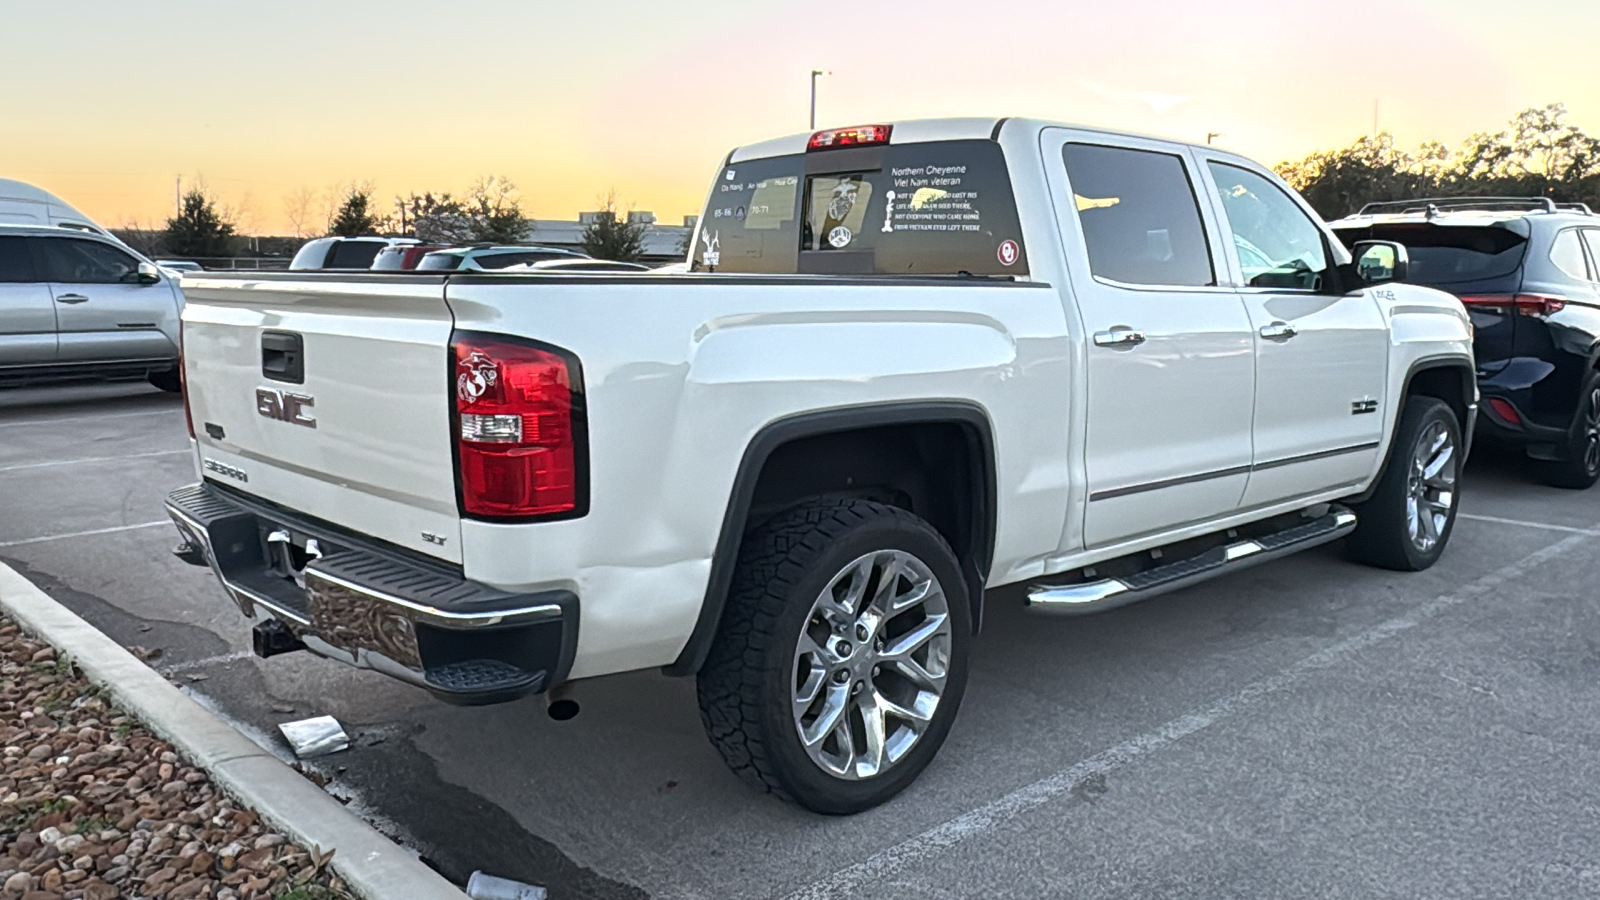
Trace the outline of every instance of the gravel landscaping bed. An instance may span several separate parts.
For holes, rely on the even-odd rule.
[[[328,867],[330,855],[296,846],[216,788],[204,771],[189,765],[168,745],[114,706],[49,645],[26,636],[12,620],[0,615],[0,859],[0,900],[111,900],[119,897],[176,900],[342,900],[353,897]]]

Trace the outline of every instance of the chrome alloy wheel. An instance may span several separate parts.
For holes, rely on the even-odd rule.
[[[888,549],[863,555],[835,575],[814,603],[798,641],[792,671],[793,719],[803,747],[813,762],[834,777],[851,781],[877,777],[903,759],[929,728],[945,690],[951,655],[951,625],[947,595],[928,566],[913,554]]]
[[[1431,552],[1438,542],[1449,521],[1454,503],[1458,468],[1455,443],[1447,426],[1441,422],[1435,422],[1424,429],[1415,447],[1409,473],[1406,503],[1406,517],[1409,536],[1414,546],[1424,553]]]

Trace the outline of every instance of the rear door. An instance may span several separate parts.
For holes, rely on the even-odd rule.
[[[49,364],[56,360],[56,314],[49,286],[37,277],[27,238],[20,236],[0,236],[0,366]]]
[[[422,276],[401,282],[361,278],[307,281],[290,276],[247,279],[201,277],[185,280],[184,336],[188,399],[205,477],[211,481],[404,548],[454,562],[461,562],[453,444],[449,346],[453,320],[444,301],[443,278]]]
[[[1379,304],[1365,291],[1346,295],[1338,290],[1331,241],[1306,209],[1273,179],[1232,159],[1212,158],[1202,152],[1224,224],[1230,262],[1252,324],[1256,363],[1253,473],[1242,504],[1249,509],[1364,481],[1375,468],[1386,422],[1389,328]]]
[[[137,282],[139,259],[107,242],[90,238],[54,237],[32,238],[35,260],[54,300],[58,331],[57,359],[63,363],[136,360],[169,360],[177,357],[178,349],[161,328],[178,314],[171,288],[164,283],[144,284]]]
[[[1088,335],[1086,464],[1089,494],[1084,528],[1087,546],[1101,546],[1233,513],[1238,507],[1249,477],[1255,376],[1251,322],[1236,291],[1218,282],[1220,250],[1210,212],[1200,201],[1201,182],[1185,149],[1162,143],[1052,128],[1043,134],[1045,157],[1076,303]]]

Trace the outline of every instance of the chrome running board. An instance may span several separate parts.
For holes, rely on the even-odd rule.
[[[1336,540],[1354,530],[1357,520],[1353,511],[1335,505],[1325,516],[1273,534],[1214,548],[1191,558],[1164,564],[1133,575],[1059,586],[1039,585],[1030,589],[1027,606],[1044,613],[1073,616],[1091,614],[1123,606]]]

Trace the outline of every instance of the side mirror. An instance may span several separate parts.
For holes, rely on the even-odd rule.
[[[139,262],[135,279],[138,284],[145,285],[152,285],[158,283],[161,279],[160,270],[154,264],[147,262]]]
[[[1368,286],[1390,282],[1407,280],[1409,272],[1409,253],[1403,244],[1390,241],[1362,241],[1355,244],[1352,248],[1357,273],[1362,283]]]

